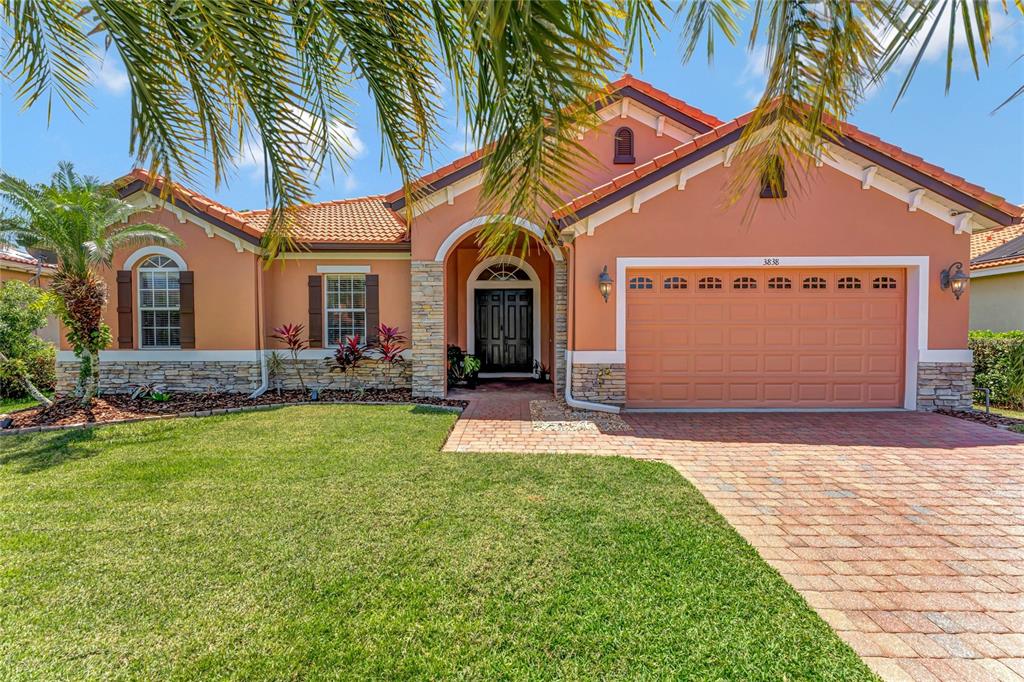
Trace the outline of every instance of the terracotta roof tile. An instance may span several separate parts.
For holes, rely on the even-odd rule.
[[[22,265],[36,267],[41,265],[43,270],[47,271],[51,271],[55,269],[52,265],[47,264],[26,253],[13,250],[9,248],[0,247],[0,261]]]
[[[972,268],[985,267],[992,267],[996,265],[1006,264],[999,261],[991,261],[983,264],[973,262],[983,255],[1015,239],[1024,235],[1024,224],[1016,224],[1008,226],[981,232],[976,232],[971,235],[971,250]]]
[[[381,244],[407,241],[407,231],[405,223],[385,202],[381,195],[361,198],[330,201],[309,205],[296,210],[294,215],[296,222],[294,237],[300,242]],[[241,214],[253,227],[263,233],[270,221],[270,210],[247,211]]]

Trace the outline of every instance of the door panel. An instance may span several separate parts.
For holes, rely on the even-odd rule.
[[[905,271],[898,269],[778,269],[698,270],[674,269],[630,270],[627,275],[627,405],[634,407],[898,407],[902,406],[905,341]]]
[[[527,372],[533,369],[533,291],[529,289],[476,289],[475,294],[476,354],[481,358],[481,372]]]

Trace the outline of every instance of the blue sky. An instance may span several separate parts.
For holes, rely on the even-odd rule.
[[[904,64],[862,104],[851,120],[854,124],[1017,203],[1024,203],[1024,96],[992,115],[990,111],[1024,82],[1024,55],[1024,19],[1000,15],[994,22],[995,36],[991,62],[978,82],[967,68],[966,52],[961,51],[950,94],[944,95],[943,39],[936,42],[904,99],[891,111],[892,102],[906,68]],[[128,151],[130,102],[127,80],[115,55],[109,55],[97,72],[92,94],[95,105],[81,121],[55,105],[53,118],[48,124],[45,104],[22,112],[9,83],[3,83],[0,101],[0,168],[34,182],[47,179],[60,160],[72,160],[79,170],[105,179],[120,176],[133,165]],[[762,61],[742,47],[720,47],[713,67],[700,57],[683,67],[680,62],[677,33],[669,29],[643,64],[631,67],[632,74],[726,121],[750,109],[763,85]],[[316,194],[320,200],[389,192],[399,185],[393,169],[380,167],[380,142],[371,101],[364,90],[355,90],[354,133],[349,137],[354,156],[348,173],[323,178]],[[197,189],[237,210],[265,207],[261,160],[243,159],[227,185],[216,189],[211,182],[193,182]],[[431,166],[440,166],[463,154],[467,144],[456,120],[448,120],[443,145]]]

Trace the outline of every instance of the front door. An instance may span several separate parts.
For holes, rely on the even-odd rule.
[[[533,291],[529,289],[476,289],[475,294],[475,353],[481,360],[481,372],[530,372],[533,368]]]

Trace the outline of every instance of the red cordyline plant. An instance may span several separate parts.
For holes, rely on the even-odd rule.
[[[406,336],[399,329],[380,322],[377,328],[379,361],[387,363],[385,373],[389,390],[393,388],[392,374],[395,366],[405,362],[402,354],[405,349]]]
[[[301,337],[305,327],[301,324],[285,324],[274,329],[271,338],[278,340],[285,344],[288,349],[295,366],[295,370],[301,387],[305,393],[306,387],[301,371],[299,359],[299,353],[307,348],[309,344]]]
[[[366,359],[366,348],[361,342],[361,336],[357,334],[351,337],[347,337],[339,342],[334,354],[332,369],[340,370],[346,378],[346,391],[349,387],[350,377],[349,372],[357,367],[362,361]]]

